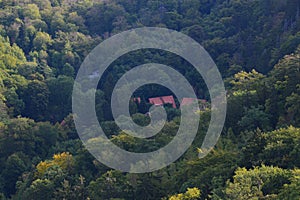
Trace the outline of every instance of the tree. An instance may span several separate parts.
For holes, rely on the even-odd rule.
[[[2,66],[6,68],[4,69],[16,69],[19,65],[23,64],[26,60],[25,54],[24,54],[23,50],[14,43],[13,45],[10,45],[9,40],[4,38],[1,35],[0,38],[0,47],[1,59],[0,64],[5,64]]]
[[[74,77],[75,73],[73,66],[68,63],[66,63],[63,67],[61,71],[61,74],[65,76]]]
[[[6,90],[4,94],[6,98],[6,104],[10,109],[10,113],[12,116],[16,116],[20,115],[22,111],[24,108],[24,103],[19,97],[15,90],[16,89],[9,89],[11,90]]]
[[[34,121],[26,118],[15,118],[10,120],[6,123],[6,127],[4,137],[2,138],[1,151],[1,155],[5,158],[11,155],[16,152],[26,152],[27,155],[34,156],[35,145],[34,140],[34,128],[35,124]]]
[[[22,15],[23,13],[23,18],[28,18],[32,20],[39,19],[41,19],[41,16],[39,11],[39,7],[35,4],[28,4],[23,8],[22,12],[23,10]]]
[[[24,63],[25,64],[19,66],[18,69],[18,74],[19,74],[27,79],[30,79],[32,75],[36,72],[37,68],[37,63],[33,62],[28,62]]]
[[[18,179],[27,168],[27,166],[25,162],[24,162],[22,158],[25,155],[21,155],[16,153],[17,154],[12,154],[11,157],[10,155],[6,161],[4,170],[2,171],[2,175],[4,182],[4,192],[6,196],[9,196],[15,193],[16,192],[15,185]]]
[[[67,20],[69,21],[67,22],[74,24],[78,26],[81,31],[84,31],[86,29],[85,24],[84,26],[85,21],[82,16],[78,15],[78,13],[76,12],[71,12],[69,15]]]
[[[49,101],[47,113],[50,121],[57,122],[57,121],[61,122],[65,117],[71,113],[71,101],[73,86],[74,81],[72,77],[62,76],[57,77],[59,78],[54,78],[50,79],[47,81],[47,85],[49,89]]]
[[[102,91],[98,89],[96,92],[96,100],[95,98],[96,107],[95,105],[96,111],[97,116],[99,120],[100,121],[104,121],[105,117],[104,115],[105,111],[104,110],[104,106],[107,105],[107,101],[105,99],[105,95]]]
[[[105,4],[99,3],[101,4],[96,4],[91,8],[87,14],[86,19],[87,25],[89,29],[93,33],[95,33],[99,35],[102,35],[107,32],[110,33],[113,31],[113,22],[119,18],[125,15],[125,11],[124,10],[121,6],[111,3],[103,3]]]
[[[2,101],[0,97],[0,121],[2,122],[8,119],[9,118],[8,115],[8,107],[7,109],[6,105],[3,101],[3,99]]]
[[[270,165],[274,165],[279,166],[285,168],[293,168],[293,166],[300,166],[299,154],[300,150],[299,146],[300,136],[300,130],[297,128],[290,126],[291,127],[279,129],[274,131],[263,134],[262,137],[266,144],[262,149],[261,154],[256,155],[267,164]]]
[[[167,26],[169,28],[175,30],[180,30],[181,26],[181,17],[183,17],[175,12],[166,12],[164,16],[163,21]]]
[[[256,90],[258,86],[259,88],[259,81],[264,78],[264,75],[263,75],[259,73],[255,70],[253,69],[252,71],[248,73],[244,71],[242,71],[234,75],[234,79],[230,82],[232,84],[233,88],[233,90],[237,91],[240,90],[244,91],[245,90],[247,91]]]
[[[174,195],[168,198],[170,200],[195,200],[200,198],[201,194],[200,190],[197,188],[188,188],[186,192],[183,195],[182,193],[180,194]]]
[[[249,73],[242,71],[234,75],[234,78],[229,78],[228,82],[229,81],[232,87],[228,94],[228,110],[229,110],[226,121],[226,125],[229,129],[230,126],[236,134],[237,133],[245,129],[251,130],[255,129],[259,126],[268,129],[270,125],[269,120],[268,114],[265,114],[263,107],[259,106],[260,103],[264,103],[265,99],[264,88],[263,81],[265,76],[253,70]],[[255,121],[257,116],[261,117]],[[261,118],[265,121],[260,121]],[[253,124],[254,121],[256,124]]]
[[[35,153],[39,155],[42,158],[49,156],[49,149],[56,145],[56,144],[58,140],[59,132],[60,130],[56,127],[52,125],[48,122],[39,122],[38,124],[37,122],[34,131],[35,149]]]
[[[288,97],[286,98],[286,102],[285,106],[287,110],[287,114],[288,116],[289,122],[295,126],[299,126],[300,124],[300,94],[300,84],[296,86],[298,87],[297,92],[298,93],[293,93]]]
[[[54,32],[61,30],[62,31],[67,31],[67,27],[66,23],[64,19],[64,17],[60,12],[56,12],[52,14],[53,16],[51,20],[51,22],[50,26],[51,32],[53,35],[57,33]]]
[[[195,153],[195,148],[200,146],[193,147],[189,152],[189,162],[179,164],[178,169],[179,167],[180,171],[176,177],[172,178],[170,184],[177,183],[180,187],[180,191],[184,191],[188,188],[195,187],[201,189],[201,198],[206,199],[212,194],[221,196],[223,193],[217,190],[223,188],[227,179],[231,178],[234,171],[240,162],[241,155],[235,146],[231,141],[227,142],[224,140],[218,142],[218,146],[213,150],[204,158],[200,159],[196,156],[199,151]],[[220,183],[221,180],[224,183]],[[204,140],[202,138],[201,142]],[[202,143],[197,142],[198,144]],[[223,199],[223,197],[220,198]]]
[[[64,180],[61,184],[61,185],[55,193],[55,199],[67,199],[82,200],[87,199],[87,189],[85,186],[85,179],[84,177],[80,175],[76,181],[76,182],[73,186],[68,180]]]
[[[43,82],[36,80],[29,82],[28,86],[25,90],[21,96],[25,104],[25,108],[22,114],[25,116],[30,117],[35,120],[39,120],[43,119],[46,113],[49,101],[49,90],[46,84]]]
[[[235,171],[235,175],[233,177],[233,182],[228,181],[227,186],[225,191],[228,199],[234,200],[247,199],[276,199],[279,192],[281,188],[283,188],[284,184],[288,183],[290,174],[288,170],[280,169],[282,168],[274,167],[263,166],[261,167],[256,167],[253,169],[248,170],[245,168],[239,168]]]
[[[63,153],[54,155],[52,160],[49,160],[41,162],[36,166],[37,172],[37,176],[39,177],[43,177],[49,168],[54,166],[58,166],[63,170],[67,171],[72,169],[74,164],[74,160],[73,156],[70,153],[64,152]]]
[[[24,196],[22,197],[26,200],[29,200],[34,199],[37,197],[42,199],[45,200],[49,200],[53,199],[54,190],[54,186],[52,182],[50,180],[46,179],[40,180],[42,179],[38,179],[34,181],[33,181],[29,188],[24,192]]]
[[[52,40],[51,41],[51,37],[48,33],[42,32],[38,32],[35,37],[33,41],[34,49],[38,51],[43,50],[47,50],[47,46],[51,44]]]
[[[261,164],[274,165],[284,168],[293,168],[300,165],[298,152],[300,152],[299,145],[297,145],[299,142],[299,136],[300,132],[298,128],[296,128],[291,126],[287,128],[282,128],[271,132],[263,133],[259,130],[258,130],[253,133],[247,131],[244,136],[248,137],[246,144],[242,145],[243,153],[245,160],[242,162],[247,166],[256,166]]]
[[[117,171],[108,171],[95,181],[93,181],[88,185],[90,197],[93,199],[102,199],[121,198],[126,198],[128,196],[130,197],[132,190],[129,185],[126,178],[121,172]]]
[[[267,113],[271,114],[272,117],[271,120],[274,125],[278,125],[282,127],[287,125],[293,119],[289,119],[290,117],[294,117],[290,109],[288,112],[289,116],[286,116],[287,109],[289,109],[291,101],[296,101],[292,103],[297,103],[297,97],[297,96],[291,94],[293,93],[297,94],[297,88],[300,83],[300,72],[299,74],[300,66],[300,46],[294,53],[286,56],[278,62],[270,73],[270,74],[266,81],[267,90],[268,94],[268,98],[265,104]],[[293,108],[297,111],[296,107]]]
[[[205,38],[205,34],[202,27],[199,25],[193,25],[193,26],[186,28],[185,32],[192,38],[198,42],[202,42]]]
[[[296,169],[292,171],[292,175],[290,179],[291,183],[289,184],[285,184],[283,189],[281,191],[279,195],[278,194],[278,199],[282,200],[287,199],[299,199],[300,197],[300,170],[298,169]]]
[[[271,125],[269,117],[269,115],[264,112],[262,107],[261,106],[259,107],[251,107],[250,109],[246,109],[245,115],[244,115],[238,123],[239,126],[241,126],[241,128],[240,130],[250,131],[254,130],[258,128],[264,131],[267,131],[271,129]]]

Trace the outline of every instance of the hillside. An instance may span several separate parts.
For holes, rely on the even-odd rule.
[[[164,199],[174,200],[213,199],[300,199],[300,193],[300,4],[300,0],[163,0],[0,0],[0,199],[25,199],[81,199],[139,200]],[[77,135],[72,114],[72,93],[74,80],[83,61],[92,49],[101,42],[123,31],[140,27],[162,27],[172,29],[186,34],[202,45],[208,52],[216,63],[223,78],[227,92],[227,115],[224,129],[216,147],[203,159],[198,158],[198,152],[209,124],[211,110],[209,106],[210,96],[204,82],[187,61],[171,53],[150,49],[135,51],[121,57],[112,64],[100,81],[96,93],[96,110],[98,119],[108,138],[115,144],[128,151],[139,153],[154,151],[170,142],[175,135],[180,123],[180,113],[175,104],[165,106],[168,116],[168,120],[159,135],[146,140],[132,137],[119,129],[113,120],[110,103],[110,96],[115,84],[127,71],[140,64],[155,62],[172,66],[187,78],[193,87],[198,98],[207,103],[202,110],[196,113],[200,116],[200,121],[198,133],[193,144],[181,158],[168,167],[151,173],[139,174],[123,173],[109,168],[97,161],[86,149]],[[149,85],[136,91],[133,97],[139,97],[141,102],[130,101],[130,112],[134,121],[145,126],[149,124],[149,116],[145,115],[151,106],[147,99],[154,97],[174,95],[169,89],[155,85]]]

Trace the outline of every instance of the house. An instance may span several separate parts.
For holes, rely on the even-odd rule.
[[[207,107],[207,101],[204,99],[187,98],[186,98],[183,98],[180,105],[181,106],[189,105],[195,102],[199,102],[199,106],[200,110],[205,110]]]
[[[180,106],[189,105],[197,101],[199,99],[191,98],[183,98],[182,102],[181,102]]]
[[[149,103],[154,105],[157,106],[163,106],[165,104],[171,104],[173,108],[177,108],[176,105],[175,101],[173,96],[165,96],[161,97],[149,98]]]
[[[133,98],[133,101],[138,104],[142,103],[141,102],[141,98],[140,97],[137,97]]]
[[[162,106],[166,104],[171,104],[173,108],[177,108],[174,98],[171,94],[170,96],[166,96],[150,98],[148,99],[150,104],[157,106]],[[209,107],[207,100],[203,99],[187,98],[183,98],[181,102],[180,107],[182,106],[189,105],[195,102],[198,102],[199,108],[200,110],[204,110]],[[132,100],[137,103],[140,104],[142,100],[141,99],[140,97],[136,97],[132,99]]]

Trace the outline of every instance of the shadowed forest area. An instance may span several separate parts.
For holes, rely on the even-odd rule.
[[[300,0],[111,0],[0,0],[0,200],[166,200],[224,200],[272,199],[293,200],[300,199]],[[72,109],[72,93],[74,80],[82,62],[91,50],[104,40],[118,33],[138,27],[160,27],[172,29],[186,34],[202,45],[209,53],[217,65],[225,83],[228,104],[226,122],[221,136],[215,148],[203,160],[197,157],[210,120],[210,105],[197,112],[201,116],[198,133],[192,145],[180,159],[166,168],[151,173],[139,174],[124,173],[109,168],[99,162],[86,150],[77,134],[73,120]],[[115,84],[125,73],[137,65],[153,62],[162,63],[175,68],[186,77],[193,87],[198,98],[210,101],[210,97],[204,82],[189,63],[177,56],[167,52],[145,49],[128,53],[114,62],[100,80],[96,94],[96,105],[97,117],[108,138],[115,144],[128,151],[140,153],[153,151],[169,143],[176,133],[180,124],[180,110],[169,105],[165,106],[168,116],[168,120],[161,132],[156,136],[145,140],[133,137],[120,130],[115,123],[111,112],[110,99]],[[145,126],[149,124],[149,116],[145,115],[151,106],[146,99],[153,97],[172,95],[171,91],[163,87],[155,85],[148,85],[136,91],[133,97],[140,97],[142,102],[130,101],[130,110],[133,120],[137,123]]]

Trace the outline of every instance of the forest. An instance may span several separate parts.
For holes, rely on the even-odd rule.
[[[289,200],[300,200],[300,0],[0,0],[0,200],[186,200],[250,200],[270,199]],[[83,145],[76,131],[72,111],[72,91],[77,72],[85,58],[93,48],[103,41],[121,32],[140,27],[160,27],[175,30],[188,35],[204,47],[216,63],[224,81],[227,93],[227,115],[222,134],[216,146],[206,157],[199,159],[198,153],[210,121],[211,107],[207,106],[196,114],[201,116],[198,133],[192,145],[179,160],[160,170],[142,174],[126,173],[111,169],[95,159]],[[186,77],[193,87],[198,98],[210,101],[210,95],[204,82],[187,61],[171,53],[150,49],[131,52],[121,57],[112,64],[101,79],[96,92],[96,109],[98,120],[109,139],[116,145],[128,151],[140,153],[153,151],[169,143],[180,126],[180,111],[169,105],[164,105],[168,115],[168,120],[160,133],[155,137],[143,140],[128,135],[117,126],[112,115],[110,104],[112,90],[121,76],[137,65],[153,62],[162,63],[173,67]],[[157,85],[149,85],[138,89],[132,97],[141,97],[141,103],[130,101],[130,114],[136,123],[145,126],[149,123],[149,116],[145,115],[151,106],[146,100],[152,97],[172,95],[172,91]]]

